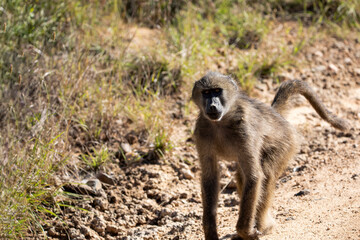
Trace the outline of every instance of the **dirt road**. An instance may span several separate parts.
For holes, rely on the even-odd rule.
[[[292,77],[303,79],[313,87],[328,108],[342,118],[348,119],[352,127],[351,131],[344,133],[337,131],[317,116],[315,112],[303,98],[296,98],[296,106],[287,118],[297,129],[302,138],[301,151],[291,163],[284,176],[278,181],[273,211],[277,224],[272,234],[260,238],[265,240],[294,239],[310,240],[319,239],[360,239],[360,121],[360,44],[355,40],[322,39],[308,47],[301,56],[305,65],[291,68]],[[202,213],[199,178],[200,174],[197,157],[190,131],[185,131],[194,125],[195,113],[186,119],[181,119],[173,130],[173,141],[177,143],[172,156],[158,162],[145,162],[122,169],[118,164],[110,164],[101,170],[110,176],[111,181],[106,184],[104,178],[98,194],[90,198],[85,198],[77,203],[77,207],[87,209],[88,213],[76,208],[65,208],[63,213],[66,227],[57,220],[49,221],[49,225],[44,227],[46,235],[53,239],[138,239],[202,239],[201,217]],[[239,202],[237,193],[230,185],[221,192],[218,211],[218,228],[221,239],[230,239],[235,230]],[[255,95],[262,101],[270,103],[278,85],[274,83],[259,83]],[[231,180],[234,172],[231,166],[221,163],[222,173],[222,186],[226,186]]]

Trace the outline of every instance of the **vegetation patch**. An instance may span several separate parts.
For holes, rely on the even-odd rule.
[[[294,57],[308,45],[310,39],[297,34],[288,45],[287,39],[267,48],[266,43],[274,41],[269,33],[288,19],[300,21],[293,22],[295,31],[314,23],[318,31],[335,25],[352,29],[359,29],[360,3],[355,0],[343,1],[337,0],[307,1],[303,0],[253,1],[238,0],[150,1],[137,0],[133,1],[27,0],[0,1],[0,238],[9,239],[25,238],[32,234],[39,236],[45,232],[44,227],[48,219],[61,220],[61,211],[69,207],[57,198],[64,194],[61,184],[54,184],[53,176],[66,176],[72,179],[81,178],[115,164],[131,175],[131,170],[125,170],[133,163],[170,163],[172,149],[179,147],[173,141],[177,124],[184,124],[186,133],[191,132],[191,124],[182,113],[192,114],[189,102],[193,80],[209,70],[232,74],[236,77],[244,90],[250,94],[257,81],[264,79],[277,80],[278,73],[294,61]],[[155,28],[166,36],[155,40],[164,41],[161,48],[149,40],[147,52],[140,52],[130,44],[136,40],[141,45],[141,39],[135,39],[137,26],[147,27],[147,32]],[[78,198],[68,194],[74,205]]]
[[[181,74],[181,69],[178,67],[170,68],[168,61],[160,61],[156,60],[152,57],[144,57],[146,56],[140,58],[136,57],[126,63],[125,68],[122,79],[124,84],[125,84],[134,90],[132,91],[138,95],[148,94],[163,96],[167,95],[171,95],[178,92],[181,86],[182,81]]]
[[[137,0],[126,0],[121,2],[118,6],[119,12],[123,19],[127,20],[129,22],[136,22],[150,27],[163,26],[167,24],[172,21],[178,11],[185,6],[187,1],[182,0],[178,1],[174,0],[169,1],[163,0],[153,0],[149,1]]]
[[[276,16],[284,17],[285,18],[300,19],[308,24],[312,23],[339,24],[345,24],[352,27],[359,28],[360,12],[360,3],[356,0],[273,0],[264,2],[265,1],[247,1],[252,5],[256,6],[256,8],[261,9],[268,14],[275,13]]]

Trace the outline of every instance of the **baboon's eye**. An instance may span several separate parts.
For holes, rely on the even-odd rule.
[[[209,90],[205,90],[204,89],[203,94],[207,95],[211,92]]]
[[[215,88],[215,92],[218,93],[221,91],[218,87],[216,90]]]

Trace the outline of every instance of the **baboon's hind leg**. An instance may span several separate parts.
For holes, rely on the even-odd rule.
[[[266,176],[263,183],[263,189],[262,196],[261,196],[257,210],[256,223],[257,229],[264,234],[266,234],[270,233],[272,229],[275,224],[275,221],[271,215],[271,208],[274,196],[275,184],[276,179],[272,176]]]

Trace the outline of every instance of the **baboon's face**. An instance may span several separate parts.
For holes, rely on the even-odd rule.
[[[201,111],[202,115],[212,121],[220,121],[226,113],[230,107],[234,99],[236,98],[238,89],[236,83],[229,76],[223,75],[219,73],[213,72],[209,72],[199,80],[195,82],[192,94],[192,99],[197,105]]]
[[[210,89],[205,89],[201,92],[203,100],[203,107],[205,115],[211,120],[216,121],[220,121],[223,116],[224,112],[224,106],[223,89],[219,88],[214,88]]]

